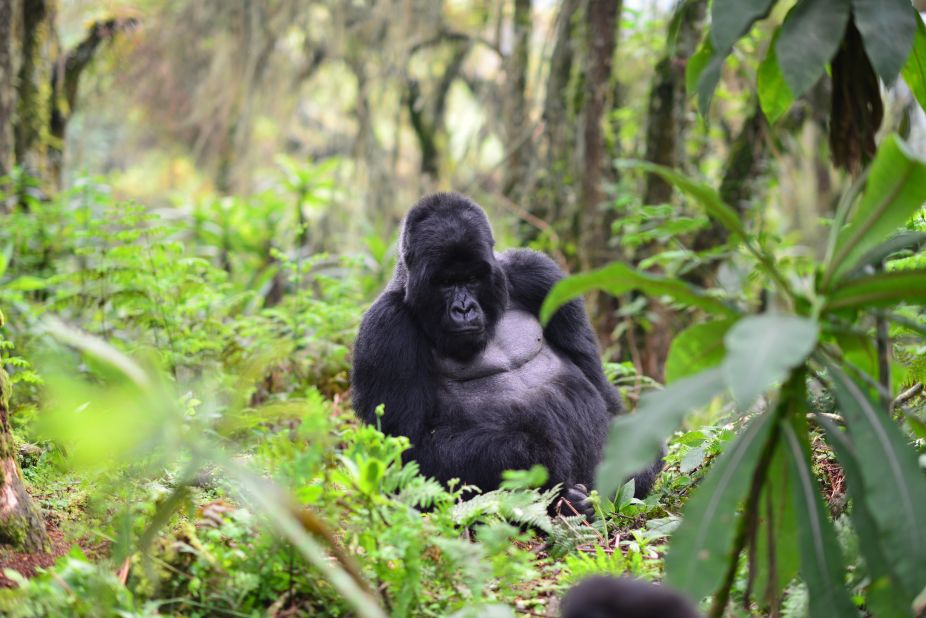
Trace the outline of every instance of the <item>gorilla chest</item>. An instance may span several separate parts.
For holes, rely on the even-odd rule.
[[[465,408],[469,413],[478,414],[480,409],[506,407],[519,403],[526,404],[542,399],[549,405],[559,398],[565,406],[569,403],[564,396],[566,383],[584,378],[573,366],[565,362],[544,340],[542,328],[536,318],[527,312],[511,309],[504,314],[497,325],[494,337],[480,354],[466,362],[440,357],[436,359],[438,378],[438,400],[444,410]]]

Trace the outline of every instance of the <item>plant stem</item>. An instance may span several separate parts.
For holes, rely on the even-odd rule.
[[[729,564],[722,585],[714,595],[711,606],[707,614],[709,618],[721,618],[728,603],[738,568],[740,555],[748,542],[754,542],[753,538],[758,528],[759,504],[761,494],[780,433],[780,423],[787,414],[794,397],[802,392],[805,372],[803,366],[794,370],[781,390],[781,397],[774,412],[773,425],[758,460],[743,513],[738,522]]]

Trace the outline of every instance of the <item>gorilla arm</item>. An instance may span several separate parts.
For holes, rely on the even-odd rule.
[[[602,370],[597,342],[581,299],[576,299],[562,306],[554,315],[544,330],[544,336],[551,345],[570,359],[594,385],[604,399],[612,415],[620,414],[623,410],[619,395],[615,387],[608,382]],[[565,276],[555,262],[546,255],[527,249],[513,249],[502,254],[500,260],[508,279],[511,300],[535,316],[539,317],[541,305],[554,284]]]
[[[415,445],[420,444],[426,430],[426,420],[434,414],[435,400],[432,361],[430,350],[410,311],[403,302],[403,291],[387,290],[373,305],[364,316],[355,345],[352,378],[354,407],[363,422],[376,425],[375,408],[384,403],[385,411],[381,421],[381,431],[391,435],[406,435],[413,444],[406,457],[416,458]]]
[[[601,394],[607,405],[608,411],[615,415],[625,412],[617,389],[609,383],[602,370],[597,342],[581,299],[576,299],[562,306],[551,319],[544,331],[544,336],[550,344],[575,363]],[[504,252],[500,260],[509,280],[510,296],[512,301],[539,318],[540,308],[546,296],[555,283],[563,278],[563,273],[552,259],[543,254],[528,249],[515,249]],[[652,465],[634,475],[635,485],[635,497],[642,498],[649,492],[663,466],[664,447]]]

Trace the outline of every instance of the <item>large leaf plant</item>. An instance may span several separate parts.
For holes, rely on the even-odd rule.
[[[666,581],[697,600],[712,596],[710,615],[722,616],[745,557],[753,601],[768,609],[780,607],[784,588],[799,574],[808,589],[810,615],[824,617],[859,615],[847,585],[846,569],[833,523],[813,471],[811,456],[811,422],[821,431],[844,472],[851,502],[850,516],[870,578],[864,608],[874,616],[914,616],[926,605],[926,480],[911,442],[893,417],[875,362],[865,366],[850,360],[850,351],[861,342],[869,344],[872,316],[911,323],[891,311],[899,305],[926,305],[926,270],[882,268],[888,255],[923,244],[922,234],[897,231],[926,203],[926,164],[911,154],[900,138],[887,137],[871,165],[840,204],[834,217],[824,258],[806,276],[789,268],[745,229],[736,212],[709,187],[664,167],[640,161],[625,164],[662,176],[699,205],[734,236],[769,281],[773,309],[750,315],[746,306],[681,281],[638,271],[617,263],[563,280],[552,290],[542,310],[546,320],[565,302],[595,288],[617,295],[634,290],[700,309],[709,319],[679,334],[674,340],[669,385],[643,395],[636,412],[614,420],[596,483],[601,494],[612,494],[629,475],[647,465],[689,412],[723,395],[731,398],[736,410],[750,418],[743,431],[716,460],[685,506],[682,524],[672,536],[665,561]],[[811,413],[811,391],[823,388],[834,395],[841,423]]]

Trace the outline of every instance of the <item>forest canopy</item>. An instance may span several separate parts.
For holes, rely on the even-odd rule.
[[[604,574],[660,583],[711,616],[926,616],[926,257],[926,30],[919,0],[106,0],[0,0],[0,614],[14,616],[560,616],[563,595],[588,576]],[[402,218],[419,198],[439,190],[464,193],[487,212],[498,251],[529,247],[567,274],[536,305],[547,339],[562,307],[582,297],[606,377],[629,411],[612,420],[584,513],[541,466],[505,471],[498,489],[441,482],[422,473],[409,437],[389,435],[381,407],[366,424],[355,415],[351,381],[360,319],[404,264],[397,244]],[[646,497],[627,479],[660,456],[665,464]]]

